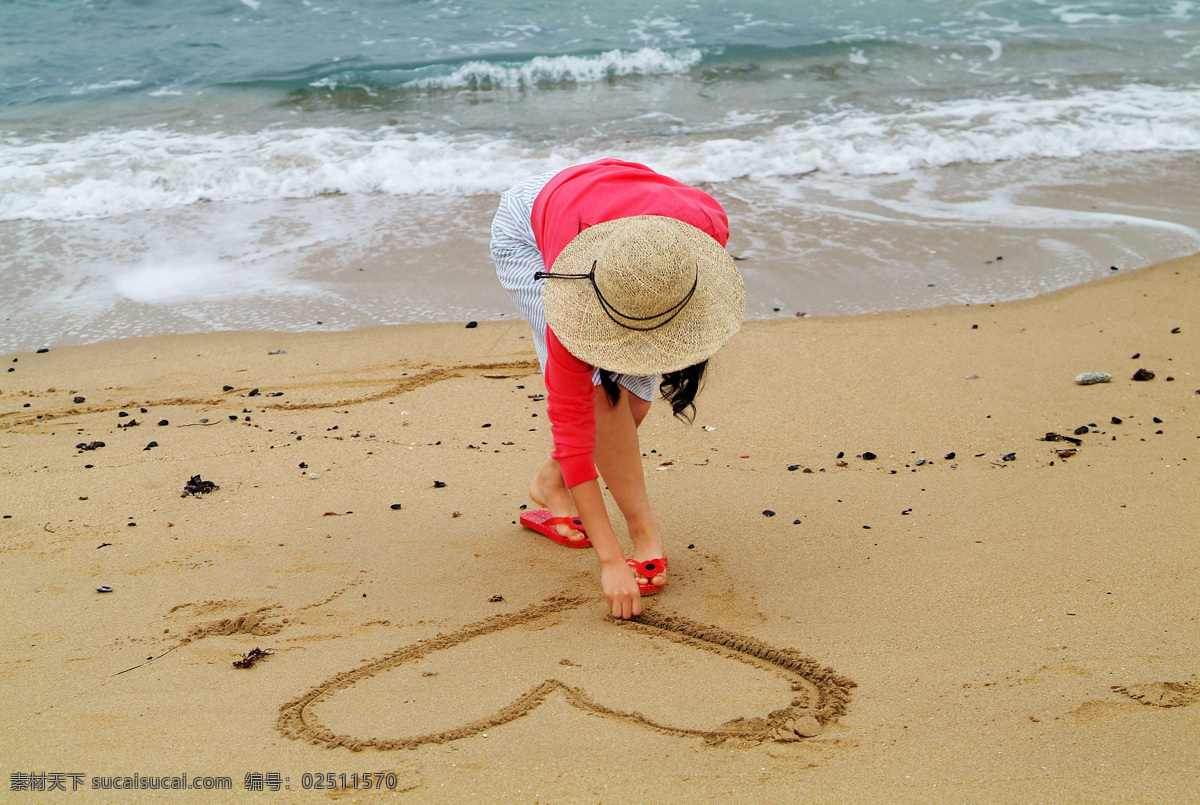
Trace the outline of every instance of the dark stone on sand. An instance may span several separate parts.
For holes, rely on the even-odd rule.
[[[442,481],[436,480],[432,483],[434,488],[442,488],[446,487],[446,483]]]
[[[861,457],[865,460],[875,460],[877,457],[875,453],[869,452],[864,452]]]
[[[229,415],[228,419],[231,421],[236,421],[238,417],[237,417],[236,413],[235,415]]]
[[[86,398],[82,396],[75,396],[72,401],[76,404],[80,404],[84,402]]]
[[[491,423],[484,423],[481,427],[485,428],[489,428],[491,427]]]
[[[257,396],[260,392],[259,388],[255,388],[250,391],[247,395],[249,397]]]
[[[469,321],[465,326],[466,329],[472,329],[477,327],[478,323],[475,321]]]
[[[788,466],[788,471],[795,471],[799,469],[800,465],[793,464]]]
[[[110,593],[114,589],[106,585],[96,588],[96,591],[100,593]]]
[[[836,457],[836,458],[840,459],[844,457],[844,451],[839,451],[839,452]]]
[[[1133,355],[1131,357],[1132,360],[1136,360],[1140,358],[1140,352]]]
[[[395,504],[391,504],[390,508],[393,510],[399,510],[402,508],[402,504],[398,503],[393,503]]]
[[[1004,455],[1001,460],[1008,462],[1015,461],[1017,456],[1015,452]]]
[[[793,521],[793,524],[801,524],[801,520],[797,519]]]
[[[48,348],[41,348],[37,350],[36,349],[36,354],[42,354],[50,352]]]
[[[230,385],[224,385],[222,389],[222,390],[226,392],[231,391],[235,388],[234,387]]]
[[[305,462],[301,462],[298,466],[303,469],[304,469],[308,468],[308,464]]]
[[[951,460],[955,458],[957,453],[953,452],[949,452],[951,453],[948,453],[944,456],[945,460]]]
[[[150,441],[143,451],[158,447],[160,445],[155,441]]]
[[[499,603],[504,601],[503,596],[499,595],[493,595],[487,600],[491,603]]]
[[[120,411],[117,416],[121,418],[127,417],[129,416],[128,412],[124,411]]]
[[[160,426],[165,426],[169,425],[169,421],[165,419],[161,420],[157,423]]]
[[[1172,335],[1173,334],[1178,334],[1182,331],[1180,327],[1176,327],[1171,330]]]
[[[1157,417],[1153,417],[1152,421],[1156,424],[1162,424],[1163,420],[1161,418]]]
[[[1123,419],[1113,416],[1115,417],[1111,417],[1111,424],[1118,425],[1122,424]]]
[[[763,510],[763,515],[767,517],[772,517],[776,514],[773,510],[767,509],[768,510]]]
[[[1074,430],[1074,435],[1083,435],[1089,433],[1089,428],[1086,426],[1081,426]]]
[[[219,486],[210,481],[204,481],[200,475],[193,475],[185,485],[183,492],[181,496],[186,497],[190,496],[199,498],[203,495],[219,489]]]
[[[1132,380],[1137,381],[1147,381],[1152,379],[1155,377],[1155,373],[1140,367],[1132,377]]]

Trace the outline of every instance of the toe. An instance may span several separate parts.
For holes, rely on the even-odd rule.
[[[557,530],[560,535],[573,542],[577,542],[583,540],[585,536],[582,532],[569,528],[564,525],[557,526]]]

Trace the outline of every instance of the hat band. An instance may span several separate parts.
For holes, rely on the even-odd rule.
[[[698,265],[696,266],[693,284],[688,292],[678,303],[659,313],[643,317],[632,316],[621,312],[606,299],[595,280],[595,273],[598,261],[594,261],[591,270],[585,274],[570,274],[539,271],[534,273],[534,279],[586,279],[590,281],[603,310],[613,322],[627,329],[644,332],[653,330],[664,326],[676,317],[691,299],[698,285]],[[655,324],[644,326],[631,325],[617,318],[618,316],[629,321],[644,322],[660,318],[669,314],[668,318]]]

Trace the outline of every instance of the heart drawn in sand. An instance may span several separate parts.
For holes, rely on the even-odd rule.
[[[617,709],[597,701],[584,690],[553,678],[543,679],[505,705],[488,714],[447,729],[397,737],[362,737],[336,733],[320,723],[315,709],[333,695],[383,673],[425,659],[431,655],[507,629],[538,625],[587,601],[587,597],[559,595],[511,614],[494,616],[451,633],[411,644],[359,667],[334,676],[281,707],[276,726],[286,736],[331,748],[394,750],[465,739],[529,714],[555,692],[562,694],[568,704],[591,714],[677,737],[696,737],[711,745],[733,740],[742,742],[793,741],[819,734],[822,728],[844,712],[855,683],[791,649],[774,648],[761,641],[671,615],[646,610],[638,620],[622,624],[632,630],[765,670],[790,681],[791,699],[765,715],[734,718],[712,728],[671,724],[645,716],[641,712]]]

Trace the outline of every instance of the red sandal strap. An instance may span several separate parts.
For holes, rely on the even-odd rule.
[[[637,574],[650,580],[667,570],[668,561],[665,557],[643,561],[636,560],[632,558],[627,559],[627,563]]]
[[[584,531],[582,520],[577,517],[556,516],[548,518],[542,521],[543,524],[548,526],[565,525],[571,527],[576,530],[582,532]]]

